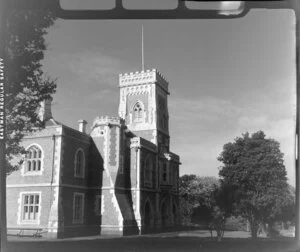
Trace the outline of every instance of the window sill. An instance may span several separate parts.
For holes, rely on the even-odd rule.
[[[21,220],[20,223],[20,225],[39,225],[40,224],[39,220],[31,220],[33,221],[27,220]]]
[[[21,175],[24,176],[40,176],[44,173],[42,171],[34,172],[29,171],[25,172]]]

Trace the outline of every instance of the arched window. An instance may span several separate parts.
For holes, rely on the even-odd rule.
[[[141,102],[138,102],[134,105],[133,110],[133,121],[136,122],[142,122],[143,120],[143,116],[144,112],[143,105]]]
[[[31,145],[27,150],[25,162],[25,173],[38,173],[42,171],[42,152],[41,147],[40,147],[35,144],[33,145]]]
[[[162,180],[164,180],[162,181],[166,183],[167,181],[167,164],[165,163],[163,163],[162,179]]]
[[[77,177],[84,178],[85,161],[85,158],[84,153],[82,149],[78,149],[76,152],[75,157],[74,164],[75,162],[75,172],[74,176]]]
[[[150,186],[151,188],[152,184],[152,179],[153,167],[153,163],[151,157],[152,156],[147,156],[146,160],[145,158],[144,174],[144,182],[145,186]]]
[[[178,166],[174,165],[173,170],[173,184],[176,188],[177,186],[177,175],[178,177],[177,172],[177,167]]]

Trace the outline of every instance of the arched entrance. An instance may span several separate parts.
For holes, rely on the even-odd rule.
[[[151,214],[151,209],[149,201],[147,201],[145,205],[144,212],[144,232],[147,233],[150,231],[151,227],[151,221],[152,217]]]
[[[175,204],[173,204],[173,210],[172,208],[173,218],[173,225],[176,226],[177,213],[177,209]]]
[[[167,211],[167,207],[165,203],[166,202],[163,202],[161,208],[161,221],[162,229],[165,229],[167,225],[167,220],[168,216]]]

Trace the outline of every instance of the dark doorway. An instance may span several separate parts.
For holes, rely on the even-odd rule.
[[[145,206],[144,213],[144,232],[147,233],[150,231],[151,227],[151,210],[149,202],[147,202]]]
[[[168,217],[167,212],[167,208],[165,202],[162,204],[161,211],[161,217],[162,229],[164,230],[166,228],[167,224],[167,219]]]
[[[177,218],[176,214],[177,216],[176,206],[177,205],[173,204],[173,225],[176,226],[176,216]]]

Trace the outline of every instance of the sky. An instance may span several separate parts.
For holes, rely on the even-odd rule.
[[[247,131],[252,133],[262,129],[270,137],[280,142],[290,184],[295,184],[294,145],[296,98],[295,40],[294,34],[295,22],[293,12],[288,10],[254,10],[247,14],[244,18],[227,20],[78,20],[57,20],[49,30],[46,40],[48,46],[43,63],[44,70],[52,77],[57,79],[58,88],[53,101],[52,113],[55,119],[71,127],[76,128],[78,119],[87,119],[89,129],[96,116],[106,115],[117,116],[119,95],[118,78],[120,73],[141,71],[141,27],[144,26],[144,46],[145,64],[147,69],[156,68],[165,76],[169,83],[170,96],[168,101],[170,121],[171,151],[180,155],[182,164],[180,174],[196,174],[202,176],[218,176],[218,169],[222,165],[217,159],[224,145]]]

